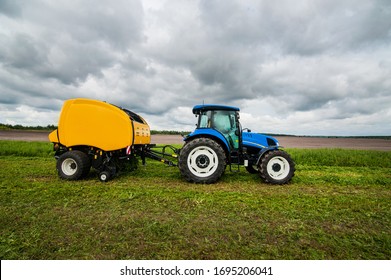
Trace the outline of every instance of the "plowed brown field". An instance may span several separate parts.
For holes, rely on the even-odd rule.
[[[370,150],[391,151],[391,140],[385,139],[354,138],[329,137],[331,138],[323,137],[306,137],[284,136],[275,137],[279,140],[281,146],[288,148],[342,148],[351,149]],[[0,130],[0,140],[11,140],[34,141],[48,141],[48,132],[36,131],[8,130]],[[152,143],[161,144],[181,144],[183,143],[181,135],[152,135]]]

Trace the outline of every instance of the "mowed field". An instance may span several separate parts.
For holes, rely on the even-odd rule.
[[[92,170],[87,178],[79,181],[65,181],[58,178],[51,144],[46,141],[47,133],[38,133],[42,139],[12,138],[17,140],[6,140],[0,135],[0,259],[242,259],[374,259],[389,260],[391,256],[391,162],[390,139],[369,145],[370,141],[382,139],[359,139],[367,143],[347,147],[335,143],[320,147],[316,139],[306,139],[295,137],[297,146],[284,137],[278,137],[281,143],[292,156],[296,164],[296,174],[289,185],[271,185],[263,183],[257,174],[248,174],[244,168],[231,172],[228,167],[220,182],[210,185],[189,184],[181,176],[178,168],[166,166],[159,162],[148,160],[145,166],[140,163],[137,171],[123,172],[107,183],[101,183],[97,178],[97,173]],[[163,138],[156,137],[152,140],[156,143],[164,143]],[[174,138],[169,138],[169,144],[177,144]]]

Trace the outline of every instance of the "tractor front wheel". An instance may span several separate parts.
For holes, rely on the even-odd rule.
[[[226,164],[226,156],[224,151],[220,145],[212,139],[206,138],[197,138],[187,143],[181,150],[179,158],[179,168],[182,174],[189,182],[210,184],[216,182],[221,177],[225,170]]]
[[[295,165],[293,161],[287,152],[280,150],[273,150],[266,153],[261,159],[258,166],[261,178],[268,183],[277,184],[286,184],[291,180],[294,175],[295,169]]]

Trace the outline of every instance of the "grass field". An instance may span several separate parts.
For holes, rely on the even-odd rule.
[[[332,149],[307,150],[303,149],[287,149],[297,163],[297,171],[292,183],[284,186],[269,185],[261,182],[257,175],[248,174],[244,169],[236,173],[227,172],[218,183],[211,185],[189,184],[182,179],[177,168],[166,166],[158,162],[149,161],[132,173],[124,173],[107,183],[100,183],[93,171],[87,179],[74,182],[60,180],[56,173],[51,144],[36,142],[0,141],[0,259],[270,259],[391,259],[391,152],[363,151]]]

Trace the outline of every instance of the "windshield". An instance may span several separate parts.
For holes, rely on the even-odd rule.
[[[230,144],[232,148],[238,148],[238,138],[237,134],[238,129],[237,118],[237,111],[215,110],[210,111],[205,111],[200,114],[199,119],[198,128],[210,128],[215,129],[223,134],[224,136]]]
[[[236,112],[234,111],[220,111],[216,110],[214,111],[207,111],[200,114],[198,128],[213,128],[220,131],[221,132],[227,132],[231,130],[235,130],[237,128],[236,119]]]

